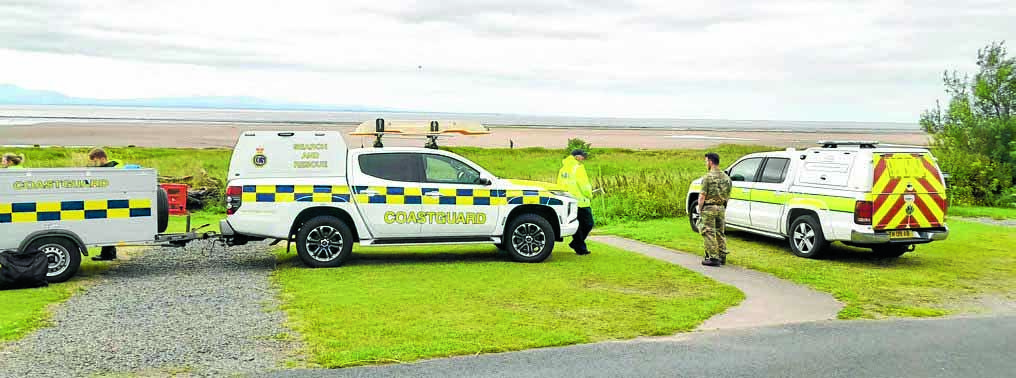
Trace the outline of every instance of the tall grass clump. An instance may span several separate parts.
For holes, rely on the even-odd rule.
[[[593,209],[599,223],[606,224],[619,221],[638,221],[661,218],[683,216],[686,212],[686,195],[689,184],[699,176],[691,171],[680,171],[670,172],[658,170],[643,170],[627,175],[605,176],[593,177],[593,187],[603,188],[603,193],[593,201]]]

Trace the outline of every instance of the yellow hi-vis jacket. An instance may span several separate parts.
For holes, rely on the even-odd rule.
[[[579,207],[591,207],[590,201],[592,197],[592,188],[583,164],[572,156],[569,156],[562,161],[563,165],[558,174],[557,184],[561,186],[565,189],[577,199]]]

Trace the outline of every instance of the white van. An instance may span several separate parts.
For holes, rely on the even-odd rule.
[[[492,243],[506,250],[518,262],[539,262],[550,256],[556,242],[575,233],[578,227],[576,200],[553,184],[499,178],[465,158],[446,151],[421,148],[376,148],[348,149],[341,135],[333,131],[249,131],[241,134],[233,152],[228,173],[227,216],[220,226],[227,243],[236,245],[259,239],[275,239],[295,242],[299,258],[310,267],[340,266],[350,256],[353,243],[369,246],[388,245],[464,243]]]
[[[726,171],[733,181],[731,197],[726,210],[726,224],[728,228],[788,240],[791,249],[797,256],[813,258],[821,256],[830,242],[839,241],[848,245],[868,248],[885,257],[898,257],[914,249],[914,245],[947,239],[949,230],[945,222],[947,208],[945,182],[933,156],[925,148],[880,146],[875,142],[820,142],[821,147],[798,151],[793,149],[747,155],[730,165]],[[686,197],[693,230],[699,216],[695,205],[701,190],[701,179],[693,182]]]

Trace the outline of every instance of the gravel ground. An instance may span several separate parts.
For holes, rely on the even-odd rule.
[[[50,376],[55,377],[135,373],[146,375],[181,373],[198,376],[215,376],[262,373],[276,369],[296,345],[291,345],[291,331],[283,327],[284,313],[274,310],[278,304],[267,277],[275,265],[275,260],[263,243],[224,249],[220,245],[210,252],[210,242],[195,242],[183,249],[168,248],[147,250],[143,255],[122,263],[102,276],[97,283],[57,308],[53,318],[54,326],[36,332],[0,351],[0,377]]]

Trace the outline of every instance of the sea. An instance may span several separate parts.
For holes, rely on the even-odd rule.
[[[28,125],[51,122],[88,124],[98,122],[193,123],[206,124],[210,126],[243,123],[339,124],[352,125],[378,118],[405,120],[429,120],[450,119],[480,122],[491,127],[528,127],[569,128],[574,127],[616,129],[642,128],[647,129],[795,132],[884,133],[920,132],[919,125],[911,123],[871,122],[756,120],[585,117],[520,115],[516,114],[420,112],[397,111],[339,111],[179,108],[88,106],[7,105],[0,105],[0,127],[7,125]]]

